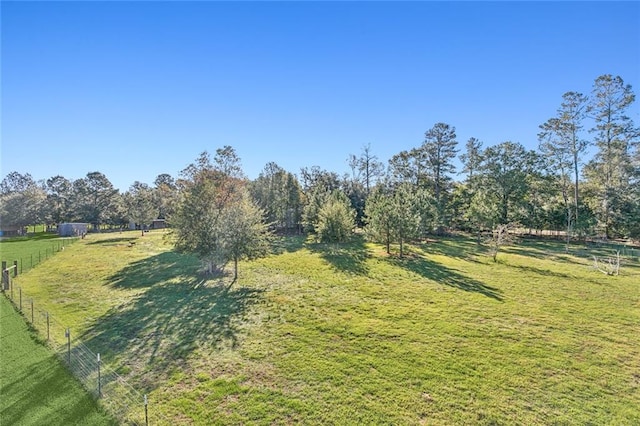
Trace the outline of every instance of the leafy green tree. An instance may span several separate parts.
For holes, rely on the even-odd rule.
[[[472,222],[495,225],[496,223],[505,224],[518,221],[521,217],[526,194],[529,189],[528,175],[531,167],[529,159],[532,154],[525,149],[521,144],[512,142],[505,142],[489,147],[482,154],[483,160],[478,171],[478,192],[472,201],[472,215],[477,216]]]
[[[297,228],[301,220],[302,208],[302,195],[301,188],[295,176],[282,168],[275,163],[269,162],[264,168],[256,180],[250,183],[249,189],[252,197],[259,207],[265,211],[266,221],[277,229],[293,229]]]
[[[598,77],[595,81],[587,111],[594,121],[594,126],[590,131],[595,134],[594,142],[598,150],[593,158],[585,168],[585,174],[595,196],[591,201],[591,206],[596,214],[600,228],[607,237],[627,234],[629,230],[627,224],[630,215],[629,207],[634,206],[632,183],[636,172],[632,158],[633,152],[638,143],[639,132],[631,118],[626,115],[628,109],[635,100],[635,96],[630,85],[624,83],[621,77],[608,74]]]
[[[240,196],[240,185],[232,181],[234,178],[226,174],[218,168],[214,167],[207,152],[203,152],[196,161],[185,168],[181,173],[183,177],[180,182],[181,188],[181,198],[171,219],[172,231],[175,246],[178,251],[194,254],[203,262],[209,275],[221,271],[229,260],[223,246],[222,237],[222,224],[221,219],[224,208],[238,200]]]
[[[58,175],[46,180],[46,222],[52,224],[58,224],[70,221],[73,216],[72,206],[73,192],[72,182],[62,176]]]
[[[157,218],[157,209],[154,203],[154,196],[152,188],[147,185],[136,180],[131,186],[128,192],[124,193],[124,202],[128,219],[140,226],[143,236],[144,234],[144,227],[151,224],[152,221]]]
[[[409,151],[404,151],[392,157],[389,162],[389,177],[392,182],[399,183],[409,182],[420,188],[428,189],[435,199],[436,213],[435,227],[439,232],[450,223],[450,218],[447,212],[448,193],[450,188],[451,175],[456,170],[453,161],[456,156],[457,148],[455,128],[445,123],[436,123],[432,128],[425,132],[425,139],[422,145]]]
[[[181,198],[171,219],[172,232],[177,250],[193,254],[200,258],[209,274],[223,270],[228,261],[234,261],[234,277],[237,277],[237,261],[243,258],[254,258],[265,253],[264,246],[269,238],[262,211],[250,201],[245,185],[239,159],[231,146],[218,150],[213,164],[207,152],[202,153],[199,158],[182,172],[183,178],[180,182],[181,190]]]
[[[368,238],[373,241],[385,244],[387,254],[390,254],[390,245],[393,241],[395,218],[396,212],[390,191],[384,186],[377,186],[374,190],[367,202],[365,210],[365,214],[367,223],[365,228]]]
[[[4,178],[0,184],[0,223],[5,227],[14,227],[20,229],[27,226],[40,224],[44,222],[43,209],[46,199],[46,195],[42,184],[37,183],[30,174],[21,174],[17,172],[11,172]]]
[[[95,229],[99,229],[100,225],[106,222],[116,206],[118,201],[117,196],[119,191],[114,188],[112,184],[105,175],[99,172],[89,172],[85,178],[74,181],[73,186],[73,199],[74,211],[76,219],[80,221],[92,224]]]
[[[305,203],[303,209],[302,219],[305,229],[310,232],[315,232],[315,224],[317,223],[319,211],[329,198],[331,193],[335,191],[341,190],[341,180],[335,172],[330,172],[315,166],[310,169],[304,168],[301,169],[301,178],[305,199]]]
[[[330,242],[339,243],[347,241],[351,235],[355,227],[355,213],[348,198],[342,193],[338,191],[334,191],[328,197],[325,203],[319,210],[317,221],[314,225],[317,235],[318,240],[322,242]]]
[[[164,173],[157,176],[154,182],[153,195],[153,202],[157,211],[156,216],[159,219],[163,219],[167,220],[173,212],[178,199],[178,194],[176,182],[171,175]]]
[[[477,224],[473,220],[473,213],[471,209],[472,200],[477,191],[479,183],[478,172],[483,160],[482,155],[482,142],[472,136],[465,144],[465,152],[459,156],[463,166],[461,173],[466,173],[467,175],[463,183],[456,184],[452,195],[453,225],[461,229],[469,231],[476,228]]]
[[[404,243],[418,237],[422,234],[426,222],[433,218],[430,198],[424,189],[417,188],[408,182],[386,188],[382,187],[376,189],[370,198],[366,208],[367,218],[367,234],[372,240],[384,243],[389,254],[390,250],[390,243],[395,242],[399,243],[400,257],[404,257]]]
[[[548,208],[548,200],[554,196],[553,180],[551,174],[548,169],[548,164],[545,158],[535,151],[528,151],[523,158],[523,165],[525,169],[526,177],[526,190],[521,205],[519,214],[514,216],[518,223],[528,228],[530,232],[534,229],[538,230],[543,228],[546,218],[546,212]]]
[[[223,209],[219,222],[220,234],[220,244],[225,258],[234,261],[234,282],[238,277],[238,261],[244,259],[254,259],[267,256],[272,238],[268,226],[264,221],[263,212],[251,199],[246,189],[242,193],[240,198],[231,203]]]
[[[479,237],[483,230],[493,229],[496,224],[500,222],[500,200],[491,190],[482,190],[478,191],[472,196],[469,208],[466,213],[466,217],[472,228],[476,230]]]
[[[582,123],[586,115],[587,97],[580,93],[568,92],[563,95],[563,101],[557,112],[557,116],[550,119],[540,126],[541,131],[538,135],[540,142],[540,151],[548,160],[552,168],[556,170],[555,177],[567,211],[566,218],[566,225],[567,239],[571,235],[572,229],[579,225],[580,197],[579,184],[580,178],[579,169],[582,156],[588,146],[588,142],[581,137]],[[570,179],[573,175],[573,183]]]

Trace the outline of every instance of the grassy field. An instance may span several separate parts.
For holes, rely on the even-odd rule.
[[[568,256],[561,243],[522,243],[500,253],[495,264],[470,239],[448,238],[409,247],[411,254],[404,259],[385,255],[383,247],[357,240],[347,246],[327,246],[292,237],[281,241],[277,254],[251,263],[240,263],[240,280],[231,286],[229,276],[208,281],[198,273],[198,261],[172,252],[160,232],[90,235],[49,260],[46,268],[36,268],[18,279],[20,287],[84,339],[85,343],[142,392],[149,394],[151,409],[177,424],[640,424],[640,268],[636,262],[623,265],[621,276],[606,276],[590,268],[589,252],[576,246]]]
[[[18,261],[18,268],[19,272],[25,272],[35,266],[51,257],[58,252],[64,247],[70,245],[76,238],[62,238],[55,234],[43,233],[34,236],[26,237],[18,237],[6,239],[2,239],[0,243],[0,261],[7,261],[8,266],[12,266],[14,261]]]
[[[0,296],[0,334],[2,343],[0,349],[0,425],[108,425],[116,423],[100,409],[96,403],[60,363],[54,354],[35,339],[33,332],[28,329],[25,322],[13,308],[5,297]]]

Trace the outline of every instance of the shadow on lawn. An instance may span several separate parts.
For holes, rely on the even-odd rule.
[[[569,279],[574,279],[575,277],[565,273],[556,272],[546,269],[539,268],[531,266],[517,265],[509,265],[509,267],[518,269],[519,270],[529,272],[540,275]]]
[[[458,273],[453,270],[435,262],[430,261],[422,257],[405,258],[389,257],[388,262],[398,267],[406,269],[424,277],[435,281],[440,284],[448,286],[469,292],[475,292],[499,301],[504,300],[500,294],[500,290],[489,286],[481,282]]]
[[[291,235],[277,235],[273,241],[271,249],[274,254],[281,254],[285,252],[295,252],[303,248],[305,245],[307,237],[306,235],[295,234]]]
[[[138,261],[134,262],[108,278],[111,285],[117,288],[144,288],[185,276],[193,275],[198,269],[200,265],[199,261],[195,257],[170,251],[166,252]]]
[[[486,253],[486,247],[477,243],[478,241],[465,237],[448,236],[431,240],[414,245],[420,248],[423,252],[431,254],[442,255],[449,257],[462,259],[467,261],[478,262],[473,257],[477,255]]]
[[[349,243],[308,243],[307,248],[311,251],[318,254],[336,270],[345,273],[360,275],[367,275],[369,271],[366,261],[372,256],[365,245],[364,237],[360,235],[355,235]]]
[[[87,243],[89,245],[115,245],[134,242],[138,238],[132,237],[115,237],[117,238],[112,238],[94,241]]]
[[[99,352],[108,363],[114,360],[131,371],[141,387],[152,390],[160,378],[167,377],[173,369],[184,364],[190,354],[198,348],[207,348],[213,351],[221,347],[236,347],[238,340],[238,334],[245,318],[251,307],[262,299],[262,290],[230,286],[226,283],[208,283],[193,274],[183,274],[186,269],[192,269],[180,264],[181,255],[173,253],[164,253],[129,266],[114,276],[114,285],[131,288],[149,286],[148,290],[126,304],[113,308],[95,322],[81,338],[94,352]],[[176,278],[178,282],[166,282]]]

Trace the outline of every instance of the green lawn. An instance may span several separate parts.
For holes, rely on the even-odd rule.
[[[624,265],[620,276],[606,276],[591,269],[588,253],[576,246],[568,256],[561,243],[523,243],[500,253],[495,264],[470,239],[449,238],[409,247],[411,254],[404,259],[385,255],[383,247],[357,240],[348,246],[326,246],[291,237],[281,242],[277,255],[240,265],[240,280],[229,288],[230,277],[207,280],[197,272],[198,262],[191,257],[173,253],[160,232],[90,235],[49,260],[46,268],[36,268],[18,279],[25,292],[84,339],[85,343],[150,399],[150,410],[162,417],[153,424],[508,424],[640,424],[640,268],[635,260]]]
[[[34,334],[4,296],[0,296],[0,334],[1,338],[0,353],[0,425],[101,425],[116,424],[97,405],[74,378],[70,375],[51,351],[35,340]]]
[[[0,240],[0,261],[6,261],[8,266],[12,266],[14,261],[18,261],[18,272],[25,272],[51,257],[76,240],[76,238],[62,238],[55,234],[41,233],[35,236],[25,237],[18,237]]]

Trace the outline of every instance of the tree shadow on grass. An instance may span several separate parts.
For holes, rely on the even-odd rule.
[[[112,238],[94,241],[87,243],[89,245],[115,245],[129,243],[134,242],[138,239],[135,237],[115,237],[117,238]]]
[[[483,245],[478,244],[476,240],[465,237],[445,237],[414,244],[420,248],[423,252],[431,254],[442,255],[449,257],[461,259],[469,261],[478,262],[472,257],[476,255],[486,253],[486,249]]]
[[[295,234],[293,235],[278,235],[275,237],[271,247],[272,252],[275,254],[281,254],[285,252],[295,252],[305,247],[305,244],[307,239],[306,235]]]
[[[134,262],[108,278],[111,285],[117,288],[144,288],[153,286],[155,284],[162,283],[183,277],[192,275],[197,271],[200,264],[199,260],[193,256],[169,251],[147,258]]]
[[[200,347],[208,347],[212,350],[222,346],[236,347],[242,324],[252,306],[260,301],[262,290],[246,288],[232,288],[222,285],[208,285],[195,277],[179,283],[165,283],[153,286],[130,303],[113,308],[96,321],[82,337],[85,344],[95,352],[100,352],[107,362],[115,360],[134,374],[143,386],[149,390],[156,386],[159,377],[166,377],[175,368],[183,364],[194,350]]]
[[[405,258],[389,257],[387,261],[395,266],[409,270],[421,276],[432,280],[440,284],[459,289],[465,291],[479,293],[490,298],[500,301],[504,301],[501,295],[499,289],[489,286],[481,282],[458,273],[451,269],[422,257],[415,256],[411,258]]]
[[[529,272],[540,275],[568,279],[574,279],[576,278],[568,274],[556,272],[546,269],[539,268],[531,266],[517,265],[509,265],[509,267],[518,269],[519,270]]]
[[[369,269],[366,262],[371,256],[371,254],[365,245],[364,238],[360,235],[355,235],[349,243],[311,243],[307,244],[307,248],[311,251],[318,254],[336,270],[340,272],[358,275],[368,275]]]

